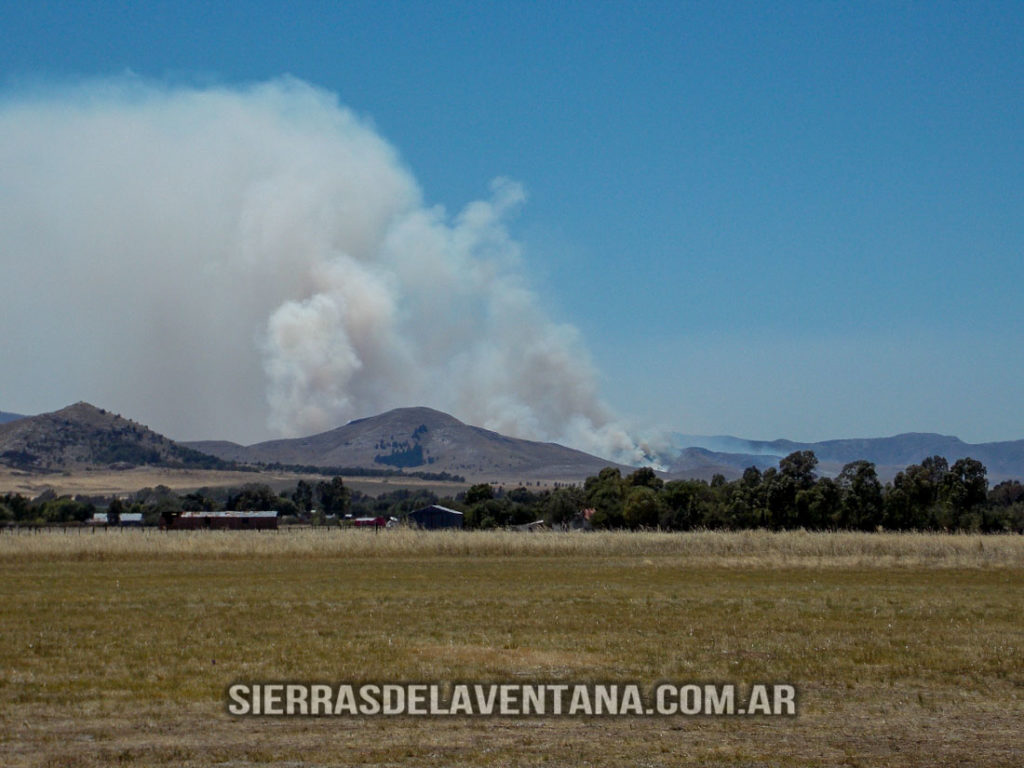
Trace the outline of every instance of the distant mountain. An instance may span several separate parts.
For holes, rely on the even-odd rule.
[[[669,472],[675,474],[688,471],[693,461],[686,452],[691,449],[713,452],[719,464],[740,472],[747,466],[764,467],[751,459],[777,464],[777,460],[795,451],[812,450],[819,460],[822,473],[835,473],[846,463],[862,459],[876,463],[881,475],[890,477],[907,465],[919,463],[924,459],[936,455],[945,457],[951,464],[960,458],[969,457],[979,460],[987,467],[990,481],[1024,478],[1024,440],[976,444],[968,444],[956,437],[929,433],[906,433],[886,438],[844,439],[807,443],[785,440],[761,441],[725,436],[700,436],[677,434],[671,436],[681,455],[669,466]]]
[[[0,424],[6,423],[20,419],[25,417],[21,416],[23,415],[13,413],[0,411]]]
[[[58,471],[97,467],[146,465],[228,469],[235,463],[406,470],[456,474],[478,482],[580,481],[608,466],[617,466],[625,473],[633,469],[560,445],[513,438],[464,423],[447,414],[427,408],[400,408],[308,437],[276,440],[245,446],[226,441],[175,442],[142,425],[81,401],[56,412],[0,421],[0,464],[32,471]],[[910,433],[883,438],[830,440],[807,444],[788,440],[758,441],[726,436],[672,435],[677,450],[665,473],[670,477],[710,479],[716,473],[733,480],[751,465],[765,470],[793,451],[812,450],[819,459],[819,474],[836,475],[847,462],[863,459],[874,462],[882,479],[890,479],[898,470],[936,454],[952,462],[969,455],[985,464],[991,483],[1006,479],[1024,479],[1024,440],[969,445],[955,437],[926,433]]]
[[[667,469],[667,473],[677,479],[709,479],[716,474],[722,474],[728,481],[740,477],[746,468],[754,466],[762,470],[778,465],[778,458],[773,456],[733,453],[712,451],[701,447],[688,447],[683,450]]]
[[[139,465],[152,465],[215,469],[229,467],[225,461],[182,446],[142,425],[84,402],[80,402],[55,412],[23,418],[0,425],[0,464],[30,471],[58,471],[96,467],[124,468]]]
[[[451,473],[473,479],[512,482],[535,480],[579,481],[613,463],[601,458],[559,445],[512,438],[478,427],[467,425],[450,415],[424,407],[396,409],[377,416],[357,420],[332,430],[305,438],[275,440],[247,446],[221,441],[188,442],[183,445],[230,461],[335,467],[357,467]]]

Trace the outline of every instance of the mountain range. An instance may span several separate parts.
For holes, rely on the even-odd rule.
[[[1018,479],[1024,477],[1024,440],[970,444],[956,437],[930,433],[904,433],[892,437],[801,442],[787,440],[759,441],[727,436],[702,436],[674,433],[671,440],[681,454],[668,466],[669,473],[687,472],[699,466],[712,464],[735,473],[753,465],[761,469],[777,465],[778,460],[795,451],[813,451],[819,462],[819,474],[836,475],[849,462],[864,459],[876,464],[880,477],[887,480],[909,464],[916,464],[931,456],[944,456],[951,464],[960,458],[969,457],[979,460],[987,467],[990,481],[997,482],[1004,479]]]
[[[479,427],[468,425],[447,414],[425,407],[394,409],[378,416],[356,420],[338,428],[304,438],[274,440],[247,446],[221,441],[184,442],[187,447],[230,461],[249,463],[346,467],[390,468],[456,474],[468,478],[507,481],[580,481],[614,463],[586,453],[556,444],[512,438]]]
[[[460,475],[473,481],[518,482],[578,482],[614,463],[561,445],[518,439],[466,424],[446,414],[427,408],[403,408],[353,422],[326,432],[302,438],[274,440],[246,446],[226,441],[176,442],[140,424],[83,401],[54,412],[0,423],[0,465],[31,472],[49,472],[104,468],[120,469],[138,465],[219,469],[229,469],[244,465],[290,465],[330,468],[394,469]]]
[[[517,439],[464,423],[447,414],[425,407],[400,408],[307,437],[273,440],[246,446],[226,441],[175,442],[145,426],[82,401],[55,412],[33,416],[0,419],[0,464],[28,471],[52,472],[91,468],[121,468],[138,465],[222,469],[245,465],[296,465],[329,468],[396,469],[460,475],[472,482],[579,482],[608,466],[617,466],[625,473],[632,469],[558,444]],[[734,480],[750,465],[765,470],[793,451],[812,450],[819,459],[818,474],[836,475],[847,462],[864,459],[875,463],[882,480],[891,479],[901,468],[938,454],[951,462],[969,456],[985,464],[990,482],[1024,478],[1024,440],[971,445],[951,436],[926,433],[909,433],[883,438],[835,440],[807,443],[786,440],[758,441],[726,436],[672,435],[674,449],[664,459],[666,478],[710,478],[717,473]]]

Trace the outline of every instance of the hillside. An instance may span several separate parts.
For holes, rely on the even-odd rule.
[[[246,446],[226,441],[175,442],[142,425],[81,401],[58,411],[0,423],[0,465],[22,470],[46,472],[139,466],[176,467],[195,469],[230,469],[236,464],[293,465],[333,468],[390,469],[460,475],[474,482],[579,482],[613,462],[560,445],[513,438],[464,423],[445,413],[422,407],[396,409],[308,437],[274,440]],[[679,451],[667,469],[669,477],[710,479],[716,473],[735,480],[749,466],[765,469],[793,451],[812,450],[819,459],[819,474],[835,476],[846,462],[864,459],[874,462],[883,481],[892,478],[900,469],[934,455],[944,456],[950,463],[969,455],[985,464],[990,482],[1024,478],[1024,440],[996,443],[968,444],[955,437],[924,433],[910,433],[883,438],[833,440],[807,443],[786,440],[758,441],[731,437],[673,436]]]
[[[9,422],[24,418],[22,415],[8,412],[0,411],[0,424],[8,423]]]
[[[358,467],[451,473],[477,479],[506,479],[513,482],[532,480],[566,480],[579,481],[612,463],[606,460],[560,445],[512,438],[478,427],[467,425],[447,414],[424,407],[396,409],[377,416],[356,420],[335,429],[305,438],[273,440],[245,447],[221,441],[188,442],[183,445],[232,461],[274,464],[334,467]]]
[[[215,469],[229,468],[227,462],[180,445],[142,425],[84,402],[80,402],[58,411],[19,419],[0,425],[0,464],[19,469],[33,471],[61,471],[99,467],[125,468],[138,465]]]
[[[779,459],[795,451],[812,450],[820,461],[819,470],[824,474],[835,474],[847,463],[861,459],[876,463],[881,477],[889,478],[906,466],[936,455],[943,456],[951,464],[960,458],[969,457],[979,460],[987,467],[990,481],[1024,478],[1024,440],[975,444],[967,443],[956,437],[930,433],[904,433],[889,438],[841,439],[807,443],[787,440],[761,441],[725,436],[712,437],[676,434],[673,441],[682,451],[669,468],[671,474],[681,475],[692,471],[702,455],[709,453],[728,479],[749,466],[776,466]]]
[[[741,476],[746,468],[754,466],[762,470],[778,464],[778,458],[773,456],[719,452],[699,447],[687,447],[680,453],[668,468],[668,474],[675,479],[709,479],[716,474],[721,474],[728,480],[734,480]]]

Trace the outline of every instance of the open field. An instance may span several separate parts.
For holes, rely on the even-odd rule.
[[[0,535],[0,764],[7,766],[229,766],[425,765],[1018,766],[1024,763],[1020,726],[1024,716],[1024,537],[788,533],[562,534],[368,532],[308,530],[284,533],[145,531]],[[605,681],[792,682],[800,689],[797,717],[461,718],[233,718],[225,712],[225,687],[236,679],[326,681]]]
[[[129,494],[144,488],[163,485],[179,493],[185,493],[202,488],[237,487],[249,483],[265,483],[276,489],[293,488],[298,480],[313,482],[330,478],[325,476],[284,472],[243,472],[139,467],[128,470],[80,470],[72,472],[46,474],[32,473],[0,467],[0,493],[13,492],[32,498],[50,489],[60,495],[102,495]],[[374,477],[345,477],[345,483],[348,487],[374,496],[400,488],[427,488],[441,495],[455,494],[467,487],[466,483],[450,483],[424,480],[413,477],[378,478]]]

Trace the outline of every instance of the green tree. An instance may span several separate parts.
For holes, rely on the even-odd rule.
[[[20,494],[12,493],[6,493],[2,500],[3,505],[10,510],[13,520],[17,522],[26,522],[32,519],[34,512],[33,507],[29,500]]]
[[[623,526],[623,508],[625,497],[624,490],[625,486],[619,470],[615,468],[604,467],[596,477],[592,476],[587,478],[584,485],[584,495],[587,506],[595,510],[590,523],[596,528],[617,528]]]
[[[989,491],[988,505],[984,529],[988,531],[1013,531],[1024,532],[1024,484],[1016,480],[1007,480],[999,483]]]
[[[811,527],[813,523],[809,507],[814,499],[813,490],[816,480],[815,469],[819,461],[812,450],[793,452],[779,461],[779,472],[773,483],[765,489],[769,518],[773,527],[789,529],[799,527]]]
[[[125,510],[125,506],[122,500],[117,497],[113,497],[107,507],[107,520],[109,525],[119,525],[121,516]]]
[[[744,470],[742,477],[731,487],[729,496],[725,504],[725,518],[723,525],[730,528],[751,528],[756,526],[761,519],[761,509],[763,505],[762,473],[756,466],[750,466]]]
[[[861,530],[871,530],[882,523],[882,486],[878,479],[874,463],[864,460],[858,460],[845,465],[837,478],[837,484],[841,493],[839,527]]]
[[[275,509],[278,513],[279,518],[288,517],[294,518],[299,516],[300,510],[298,506],[284,493],[277,497]]]
[[[677,480],[666,483],[661,494],[661,514],[659,522],[661,527],[673,530],[690,530],[704,524],[704,502],[709,493],[709,487],[706,482],[699,480]]]
[[[43,503],[38,510],[39,516],[44,522],[53,523],[84,522],[92,518],[96,510],[93,504],[76,500],[69,497],[60,497]]]
[[[217,504],[215,500],[204,493],[202,489],[186,494],[181,500],[181,509],[184,511],[192,511],[196,512],[209,511],[213,511],[217,509]]]
[[[557,488],[546,497],[543,502],[544,516],[549,525],[556,526],[565,525],[571,522],[584,509],[585,503],[582,489],[573,486]]]
[[[292,500],[302,513],[309,513],[314,507],[314,488],[312,484],[305,480],[299,480],[292,495]]]
[[[626,485],[632,487],[646,487],[657,491],[662,489],[664,485],[664,481],[656,475],[655,471],[650,467],[642,467],[630,474],[625,480]]]
[[[818,464],[818,460],[813,451],[807,450],[793,452],[779,461],[779,471],[781,476],[790,479],[794,484],[797,490],[808,490],[813,486],[816,478],[815,469]]]
[[[144,522],[148,525],[158,522],[168,527],[173,524],[173,520],[182,512],[182,500],[166,486],[159,485],[155,488],[145,488],[135,493],[135,502],[132,506],[132,511],[142,511]]]
[[[981,462],[972,458],[962,458],[955,462],[946,475],[940,495],[943,501],[948,504],[952,512],[954,525],[963,528],[979,528],[981,523],[980,508],[987,500],[988,496],[987,470]]]
[[[235,493],[229,495],[226,505],[226,509],[239,511],[256,510],[270,511],[279,509],[279,497],[268,484],[252,483],[244,486]]]
[[[646,485],[637,485],[628,491],[623,508],[623,516],[625,524],[631,529],[646,528],[653,528],[658,526],[664,506],[656,490]]]
[[[330,482],[322,481],[317,484],[316,490],[320,508],[325,515],[336,515],[339,519],[347,513],[350,505],[350,493],[340,476],[334,476]]]
[[[812,530],[826,529],[834,525],[840,514],[841,492],[837,483],[832,478],[820,478],[809,491],[802,491],[798,493],[798,505],[806,502],[806,521],[801,524]]]
[[[798,486],[792,475],[781,472],[765,473],[764,492],[765,508],[766,512],[765,519],[767,526],[773,529],[783,529],[795,526],[797,517],[796,501]]]
[[[477,484],[470,487],[465,494],[464,503],[471,506],[484,501],[494,499],[494,491],[491,485],[487,484]]]
[[[501,499],[492,498],[479,500],[465,511],[465,525],[470,528],[490,529],[507,526],[512,523],[512,503],[506,498]]]
[[[772,524],[771,502],[778,503],[778,490],[775,491],[775,500],[770,499],[770,494],[777,483],[779,472],[775,467],[768,467],[761,474],[761,480],[758,490],[754,511],[753,526],[758,527],[770,528]]]
[[[885,501],[885,523],[887,527],[897,529],[923,529],[937,527],[941,516],[938,509],[941,491],[946,482],[948,471],[948,464],[945,458],[940,456],[932,456],[917,464],[910,465],[896,475]]]

